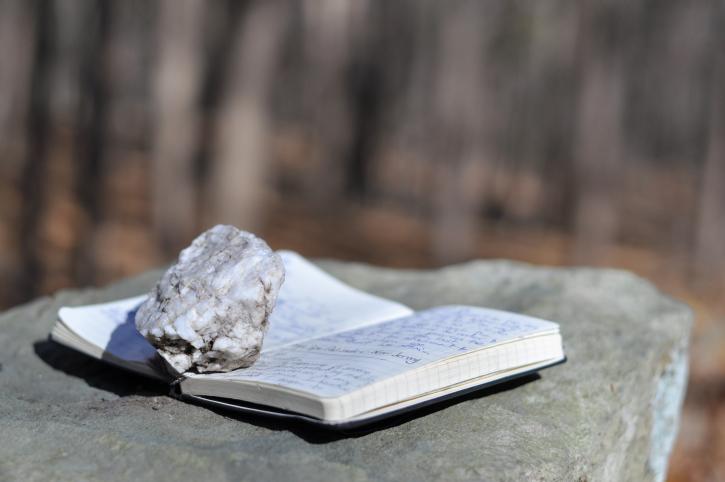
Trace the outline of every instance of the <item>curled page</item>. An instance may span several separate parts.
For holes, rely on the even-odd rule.
[[[288,344],[373,324],[383,321],[412,314],[413,310],[399,303],[369,294],[351,287],[321,270],[298,254],[290,251],[279,251],[285,266],[285,281],[281,288],[275,308],[270,317],[270,326],[264,342],[263,351],[268,351]]]
[[[354,289],[324,272],[298,254],[288,251],[279,251],[286,269],[286,279],[280,291],[276,306],[270,318],[270,326],[265,338],[263,352],[269,351],[282,346],[411,314],[412,310],[404,305]],[[75,307],[63,307],[59,312],[59,317],[65,326],[88,343],[117,358],[131,362],[150,362],[156,355],[155,348],[136,331],[134,321],[135,311],[146,298],[146,294],[108,303]]]

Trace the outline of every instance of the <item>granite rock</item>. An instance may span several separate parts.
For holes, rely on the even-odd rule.
[[[464,303],[516,311],[560,322],[568,363],[541,371],[540,377],[471,395],[394,420],[368,433],[334,434],[308,426],[208,410],[167,397],[165,387],[98,362],[46,340],[60,306],[105,301],[147,292],[162,273],[156,271],[101,289],[66,291],[11,310],[0,316],[0,480],[150,480],[167,479],[240,480],[522,480],[555,481],[663,480],[677,425],[686,380],[688,339],[692,317],[688,308],[660,293],[649,283],[627,272],[595,269],[550,269],[502,261],[479,261],[434,271],[399,271],[335,262],[321,262],[322,267],[350,284],[419,308],[449,303]]]
[[[136,314],[136,327],[178,373],[189,371],[208,372],[228,371],[252,365],[259,356],[271,313],[284,277],[284,266],[280,257],[261,239],[252,234],[228,225],[217,225],[197,237],[190,246],[181,251],[177,262],[166,271]]]

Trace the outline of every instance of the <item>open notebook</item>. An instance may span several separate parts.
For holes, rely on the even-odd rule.
[[[301,419],[341,428],[359,425],[434,401],[534,371],[564,361],[564,356],[558,324],[509,312],[466,306],[443,306],[416,312],[401,304],[359,291],[328,275],[296,253],[280,251],[286,270],[286,280],[280,292],[260,358],[253,366],[226,373],[180,375],[174,372],[135,329],[134,316],[145,295],[104,304],[61,308],[51,335],[53,340],[94,357],[144,375],[169,381],[173,387],[172,393],[183,399],[249,412]]]

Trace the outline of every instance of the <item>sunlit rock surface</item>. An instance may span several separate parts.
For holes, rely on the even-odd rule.
[[[252,234],[227,225],[218,225],[196,238],[191,245],[181,252],[177,263],[169,268],[151,292],[148,300],[138,309],[135,320],[138,331],[151,342],[174,369],[181,373],[188,371],[203,372],[228,371],[252,365],[258,358],[267,329],[269,316],[274,307],[279,289],[284,279],[284,267],[281,258],[261,239]]]
[[[688,308],[657,291],[649,282],[629,273],[615,270],[550,268],[503,261],[478,261],[432,271],[403,271],[330,261],[319,266],[353,286],[400,301],[416,309],[459,303],[511,310],[559,322],[568,362],[539,372],[540,378],[476,393],[395,419],[366,434],[330,434],[312,426],[212,410],[169,398],[167,385],[157,384],[45,340],[61,306],[95,303],[146,293],[163,273],[156,271],[98,290],[66,291],[5,312],[0,318],[0,435],[0,480],[225,480],[241,477],[257,480],[325,480],[385,481],[410,480],[663,481],[686,383],[687,351],[692,315]]]

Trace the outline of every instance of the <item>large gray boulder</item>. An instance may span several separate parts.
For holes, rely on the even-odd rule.
[[[566,480],[663,480],[676,431],[687,376],[687,348],[692,315],[686,307],[659,293],[651,284],[627,272],[595,269],[550,269],[503,261],[474,262],[434,271],[399,271],[328,261],[319,265],[354,286],[421,308],[450,303],[479,305],[526,313],[561,323],[568,363],[542,371],[540,377],[492,389],[400,418],[370,433],[346,435],[327,432],[313,427],[210,410],[166,397],[166,387],[90,359],[46,340],[60,306],[100,302],[148,292],[162,272],[151,272],[102,289],[63,292],[11,310],[0,316],[0,480],[220,480]]]

